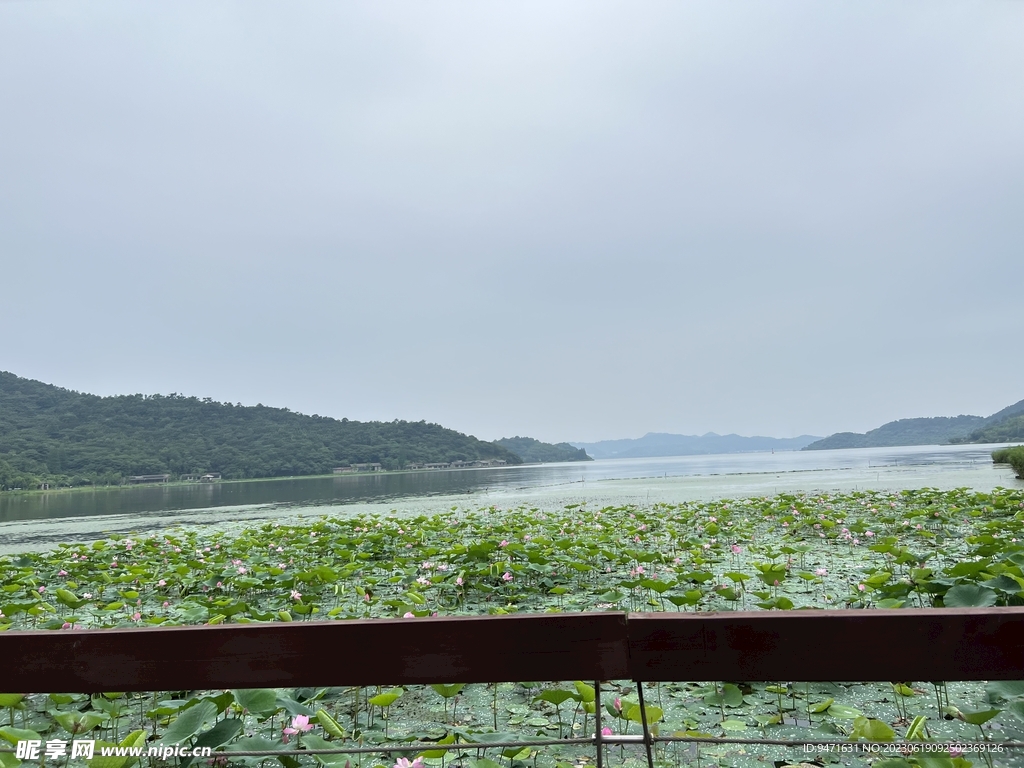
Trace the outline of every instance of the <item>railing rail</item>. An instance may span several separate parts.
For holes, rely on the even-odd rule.
[[[627,614],[619,612],[423,618],[100,630],[14,631],[0,633],[0,692],[134,691],[299,686],[596,680],[675,681],[683,680],[806,681],[977,680],[1024,679],[1024,607],[1003,608]]]

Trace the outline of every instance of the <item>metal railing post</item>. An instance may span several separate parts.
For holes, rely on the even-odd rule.
[[[652,749],[652,739],[648,724],[646,709],[643,696],[642,683],[636,680],[638,696],[643,732],[643,740],[645,744],[648,768],[654,768]]]

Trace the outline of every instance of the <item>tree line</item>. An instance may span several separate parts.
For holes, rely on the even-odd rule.
[[[226,479],[328,474],[336,467],[357,463],[380,463],[384,469],[395,470],[414,463],[501,459],[510,464],[522,463],[519,456],[505,448],[425,421],[362,422],[299,414],[283,408],[235,405],[179,395],[130,395],[107,397],[83,394],[0,371],[0,489],[37,487],[42,481],[57,485],[117,484],[134,475],[169,473],[174,478],[184,474],[218,472]]]

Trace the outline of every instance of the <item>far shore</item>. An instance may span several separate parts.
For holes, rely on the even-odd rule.
[[[40,495],[58,493],[69,493],[87,491],[103,491],[132,490],[141,488],[196,487],[289,480],[334,479],[385,475],[389,476],[422,473],[491,470],[500,470],[528,466],[540,466],[545,462],[524,462],[520,464],[484,467],[461,467],[438,469],[407,469],[323,474],[318,475],[278,476],[255,478],[223,479],[210,482],[180,481],[108,485],[56,486],[45,490],[35,489],[0,490],[3,495]]]

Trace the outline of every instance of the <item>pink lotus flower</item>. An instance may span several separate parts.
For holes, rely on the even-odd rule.
[[[45,593],[46,589],[46,587],[44,586],[39,586],[38,589],[38,593],[41,594]]]
[[[66,570],[61,569],[58,573],[57,575],[61,577],[69,575],[68,574]]]
[[[303,732],[307,732],[311,730],[312,726],[309,722],[309,717],[304,715],[296,715],[293,719],[291,727],[285,727],[282,732],[293,735]]]
[[[622,707],[621,700],[620,698],[615,698],[613,704],[614,709],[621,712]]]
[[[244,574],[248,571],[247,570],[244,566],[239,566],[237,570],[238,574]]]
[[[820,569],[816,569],[815,574],[816,575],[820,577],[827,575],[827,569],[823,568],[818,568]]]
[[[857,587],[858,591],[863,592],[864,592],[866,588],[864,584],[860,583]]]
[[[309,717],[304,715],[296,715],[293,719],[292,723],[290,727],[283,727],[283,742],[288,743],[290,735],[297,735],[309,731],[312,727],[309,723]]]
[[[513,578],[512,574],[510,572],[506,571],[503,575],[502,577],[503,581],[508,582],[512,582]]]
[[[164,579],[160,579],[158,582],[158,586],[161,587],[162,587],[166,586],[166,582]]]
[[[742,548],[737,545],[733,544],[735,545],[732,545],[731,550],[734,554],[739,554],[742,552]]]
[[[456,578],[456,585],[461,586],[463,585],[463,578],[460,576]]]
[[[608,736],[613,735],[613,730],[609,727],[603,727],[601,733],[604,736]]]
[[[507,547],[508,545],[508,541],[506,540],[502,540],[499,545],[501,547]]]
[[[403,616],[403,618],[415,618],[415,615],[411,612],[406,612]]]
[[[423,757],[417,757],[411,761],[406,758],[398,758],[393,768],[424,768]]]
[[[296,590],[292,590],[291,594],[291,598],[296,601],[301,600],[302,596],[302,594]]]

